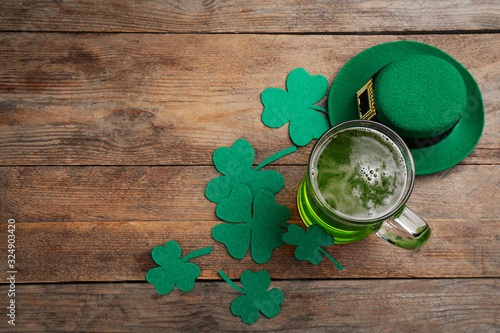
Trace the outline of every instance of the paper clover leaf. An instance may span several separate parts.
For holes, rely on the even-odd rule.
[[[306,145],[311,142],[314,138],[318,139],[324,132],[330,128],[325,109],[314,104],[321,100],[326,95],[328,88],[328,83],[326,78],[320,75],[312,76],[301,68],[297,68],[290,73],[286,82],[287,91],[277,88],[267,88],[261,93],[261,98],[264,108],[262,115],[262,120],[265,125],[275,128],[280,127],[289,122],[289,132],[291,140],[297,145],[302,146]]]
[[[319,264],[322,260],[323,254],[333,261],[339,270],[344,269],[331,255],[322,248],[322,246],[330,246],[334,244],[334,237],[326,233],[323,228],[318,225],[312,225],[307,229],[307,233],[303,228],[297,225],[289,225],[287,233],[283,235],[283,239],[287,244],[294,245],[298,245],[295,251],[295,257],[299,260],[306,260],[315,265]]]
[[[181,249],[176,241],[169,241],[163,246],[157,246],[152,251],[153,260],[160,266],[152,269],[147,273],[146,278],[148,282],[154,285],[157,292],[164,295],[170,293],[176,285],[181,291],[189,291],[193,289],[195,280],[200,274],[200,269],[196,264],[186,262],[195,257],[208,254],[213,250],[209,247],[197,250],[181,259]]]
[[[228,198],[235,186],[242,184],[250,188],[253,200],[260,190],[266,190],[274,195],[280,191],[284,186],[284,179],[279,172],[272,170],[266,170],[258,171],[259,169],[277,159],[296,150],[295,146],[290,147],[272,156],[253,169],[254,153],[253,148],[249,142],[243,139],[239,139],[229,148],[223,147],[216,149],[213,155],[213,159],[215,166],[224,176],[220,176],[215,178],[208,183],[205,194],[208,199],[214,202],[218,203],[222,200]]]
[[[276,203],[274,195],[267,191],[260,191],[257,195],[254,201],[252,215],[252,196],[249,188],[243,185],[239,185],[234,188],[229,198],[223,201],[217,206],[216,215],[222,219],[230,223],[225,223],[217,225],[212,229],[212,235],[214,239],[225,244],[231,256],[238,259],[242,259],[248,251],[249,245],[251,248],[251,254],[255,262],[259,263],[266,263],[271,257],[272,251],[276,248],[284,244],[282,237],[288,225],[286,222],[290,217],[290,210],[285,206]]]
[[[231,303],[231,310],[234,315],[240,316],[244,323],[251,324],[257,321],[260,316],[260,312],[269,318],[275,317],[280,312],[280,305],[284,300],[283,293],[277,288],[269,289],[271,282],[270,274],[264,270],[254,273],[248,270],[243,273],[240,278],[243,289],[232,282],[223,271],[219,270],[220,276],[236,290],[245,294],[237,298]]]

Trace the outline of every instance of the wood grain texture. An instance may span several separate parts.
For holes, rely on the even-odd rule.
[[[16,255],[17,283],[104,281],[144,281],[147,272],[158,265],[151,259],[151,251],[156,246],[162,246],[170,240],[177,241],[183,250],[183,256],[203,247],[212,246],[213,253],[191,260],[201,268],[200,279],[220,279],[217,271],[221,269],[234,279],[246,270],[268,270],[273,279],[341,279],[364,278],[396,278],[483,277],[500,277],[500,244],[499,240],[500,220],[461,219],[445,220],[427,220],[432,228],[432,237],[424,247],[417,251],[406,250],[390,245],[374,234],[359,242],[328,247],[328,251],[345,268],[340,272],[326,257],[318,266],[294,259],[295,246],[285,245],[274,250],[271,260],[258,266],[251,258],[249,253],[241,260],[231,258],[223,244],[215,241],[211,235],[212,228],[223,221],[110,222],[50,223],[16,223]],[[1,226],[1,237],[6,238],[7,227],[4,222]],[[6,260],[0,262],[0,270],[7,271]],[[7,249],[0,249],[2,256],[7,257]],[[301,223],[295,219],[288,223]]]
[[[5,0],[0,5],[0,239],[7,239],[7,219],[16,218],[16,327],[0,322],[0,331],[39,332],[73,331],[104,332],[208,331],[215,332],[499,332],[498,312],[500,308],[500,116],[500,3],[495,0],[459,0],[413,1],[233,0],[86,0]],[[213,150],[245,137],[255,148],[255,165],[290,145],[287,126],[274,130],[262,124],[260,94],[267,87],[285,88],[286,74],[298,67],[326,76],[330,86],[341,67],[356,54],[371,46],[397,40],[414,40],[434,45],[460,61],[476,79],[484,99],[486,122],[483,135],[476,149],[456,167],[431,175],[417,177],[409,205],[430,223],[433,233],[427,245],[415,252],[397,248],[372,235],[359,242],[326,248],[346,268],[339,272],[327,258],[318,266],[294,259],[294,246],[285,245],[275,250],[270,262],[258,266],[248,255],[240,261],[229,256],[224,245],[211,238],[212,227],[223,222],[215,216],[215,205],[204,197],[205,185],[219,174],[211,161]],[[230,302],[241,294],[222,281],[216,270],[222,269],[236,282],[244,270],[269,270],[275,286],[286,295],[279,315],[272,319],[262,317],[250,327],[230,313]],[[159,295],[145,280],[146,273],[155,266],[150,251],[174,239],[182,246],[183,255],[206,246],[214,247],[211,254],[191,260],[201,267],[201,274],[191,293],[175,290],[167,296]],[[311,144],[265,168],[281,171],[287,183],[277,196],[277,200],[293,212],[289,223],[300,224],[295,193],[304,172]],[[0,271],[7,272],[7,246],[0,246]],[[6,297],[9,286],[4,278],[0,283],[0,293]]]
[[[221,174],[212,166],[127,166],[104,167],[94,166],[80,167],[76,166],[66,167],[0,167],[0,194],[1,200],[0,221],[4,222],[11,217],[21,222],[94,222],[125,221],[215,221],[215,203],[208,201],[205,196],[205,188],[209,181]],[[408,204],[425,219],[497,219],[500,215],[498,200],[500,196],[500,165],[459,165],[436,174],[416,177],[414,189]],[[265,169],[273,169],[281,173],[285,180],[285,188],[277,194],[277,202],[290,208],[293,220],[299,220],[296,204],[296,191],[306,171],[306,166],[270,166]]]
[[[41,31],[152,32],[203,32],[214,33],[229,32],[246,33],[251,32],[270,33],[327,33],[350,32],[375,32],[394,31],[407,33],[411,31],[431,31],[498,30],[500,26],[500,6],[493,0],[459,1],[436,0],[431,3],[424,1],[356,1],[286,0],[278,2],[261,0],[212,1],[188,0],[157,1],[153,0],[126,0],[84,1],[78,0],[56,1],[49,0],[23,1],[3,1],[0,7],[3,17],[0,26],[1,30]]]
[[[0,165],[210,165],[212,151],[219,147],[231,145],[236,139],[245,138],[256,147],[256,160],[261,160],[291,145],[287,125],[278,129],[268,128],[261,121],[262,107],[260,93],[268,87],[285,88],[286,75],[292,70],[301,66],[311,73],[325,75],[331,84],[336,74],[349,59],[366,48],[381,43],[398,40],[416,40],[437,46],[456,58],[474,75],[481,89],[485,105],[486,123],[482,138],[473,154],[462,164],[498,164],[500,160],[500,119],[498,115],[500,79],[500,34],[387,36],[262,35],[150,34],[111,34],[1,33],[0,38]],[[305,164],[309,149],[302,149],[299,153],[283,158],[279,163],[292,164]]]
[[[151,285],[144,283],[127,283],[43,285],[18,285],[19,319],[14,331],[31,332],[49,331],[134,332],[214,332],[235,332],[248,331],[271,332],[423,332],[498,332],[500,325],[498,317],[500,294],[498,279],[465,279],[395,280],[387,279],[382,283],[378,280],[342,281],[273,281],[271,286],[281,289],[285,297],[280,313],[272,319],[261,316],[257,322],[249,326],[230,313],[230,304],[240,294],[224,282],[198,282],[192,291],[187,293],[176,290],[165,296],[157,294]]]

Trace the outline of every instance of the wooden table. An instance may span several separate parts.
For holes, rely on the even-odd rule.
[[[499,332],[500,196],[500,7],[497,0],[457,1],[266,1],[262,0],[208,1],[153,0],[51,1],[7,1],[0,3],[0,146],[1,250],[0,271],[8,277],[7,252],[8,219],[15,219],[15,298],[7,295],[11,285],[2,277],[0,331],[226,331]],[[356,243],[328,248],[345,269],[339,272],[327,259],[317,266],[294,259],[294,246],[285,245],[276,250],[268,264],[257,265],[248,255],[240,261],[229,256],[224,245],[211,238],[211,229],[222,221],[215,216],[215,205],[204,197],[206,184],[219,174],[212,164],[212,152],[219,147],[228,147],[239,138],[247,139],[255,148],[255,164],[291,145],[286,126],[275,130],[262,124],[260,93],[268,87],[285,88],[286,75],[296,67],[327,77],[330,85],[341,67],[353,56],[372,45],[399,40],[415,40],[439,47],[467,67],[479,84],[485,104],[486,123],[481,140],[471,155],[453,168],[431,175],[418,177],[409,204],[429,222],[434,233],[426,246],[414,252],[390,246],[374,235]],[[240,295],[216,274],[220,268],[236,281],[244,270],[269,270],[273,286],[282,289],[285,299],[278,317],[261,319],[249,326],[230,313],[231,301]],[[193,291],[159,295],[144,277],[156,265],[151,258],[151,249],[176,239],[185,254],[205,246],[213,246],[212,254],[191,260],[202,269]],[[312,143],[266,167],[281,172],[287,183],[276,199],[292,211],[290,223],[301,224],[294,199]],[[16,300],[15,326],[9,325],[6,316],[10,299]]]

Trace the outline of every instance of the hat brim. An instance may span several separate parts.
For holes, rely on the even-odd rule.
[[[352,58],[340,71],[333,82],[328,99],[329,120],[332,126],[344,121],[351,120],[359,118],[356,93],[376,72],[390,63],[412,55],[426,55],[435,56],[447,61],[457,69],[463,78],[467,92],[466,106],[458,123],[449,136],[439,143],[423,148],[410,149],[415,163],[415,173],[419,175],[435,173],[449,168],[457,164],[470,154],[480,139],[484,125],[484,106],[478,85],[467,69],[445,52],[430,45],[412,41],[398,41],[377,45],[365,50]]]

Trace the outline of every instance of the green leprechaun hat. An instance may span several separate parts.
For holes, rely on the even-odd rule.
[[[374,120],[386,125],[398,133],[408,145],[413,156],[417,175],[430,174],[452,167],[464,159],[474,148],[480,139],[484,125],[484,108],[479,88],[473,77],[461,64],[446,53],[430,45],[411,41],[400,41],[381,44],[370,48],[353,57],[339,72],[332,85],[328,100],[330,122],[332,126],[344,121],[361,118]]]

